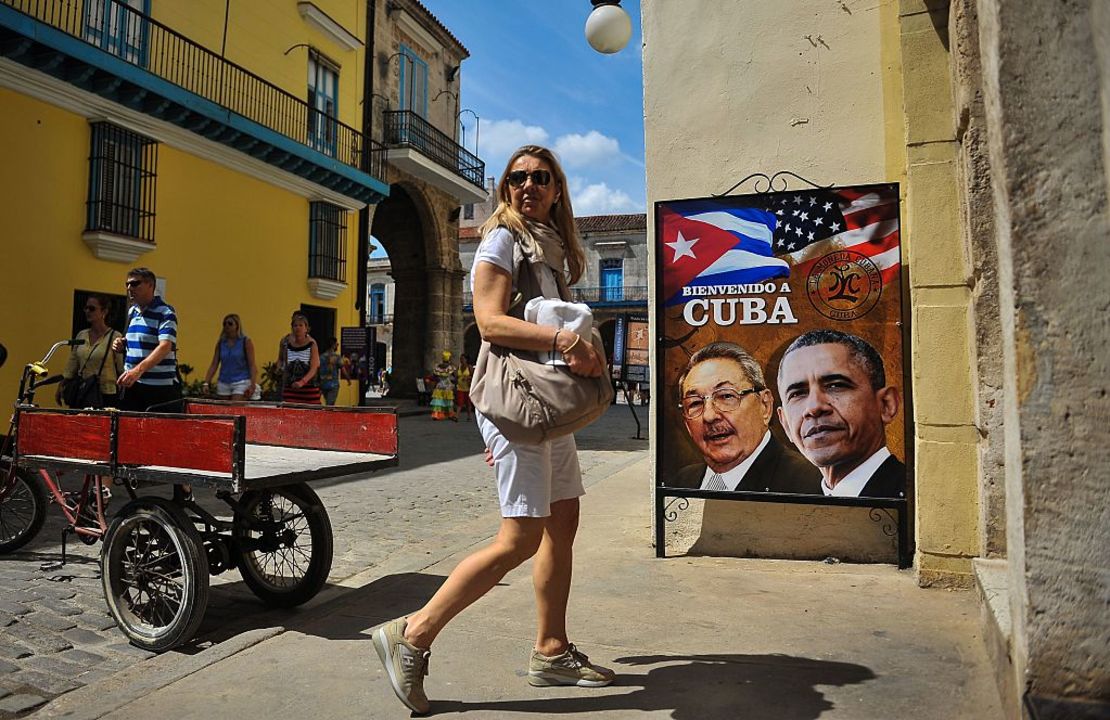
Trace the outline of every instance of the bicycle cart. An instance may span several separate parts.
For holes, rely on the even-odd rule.
[[[182,414],[43,409],[22,403],[15,408],[11,468],[0,476],[0,553],[27,543],[42,524],[47,490],[70,520],[67,530],[89,544],[103,538],[101,561],[103,590],[111,614],[134,645],[159,653],[189,640],[203,620],[209,589],[209,577],[237,566],[246,585],[268,606],[291,607],[307,602],[323,588],[331,568],[333,543],[330,519],[309,482],[396,466],[398,450],[397,417],[394,408],[344,408],[298,405],[186,400]],[[231,509],[231,520],[215,517],[184,492],[183,485],[209,488]],[[107,478],[124,488],[130,499],[108,524],[104,517]],[[71,470],[85,475],[85,486],[77,493],[62,493],[52,474]],[[153,484],[173,484],[173,498],[140,495],[140,490]]]

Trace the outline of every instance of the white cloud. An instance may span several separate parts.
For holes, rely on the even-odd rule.
[[[595,130],[590,130],[586,135],[575,133],[564,135],[556,139],[554,149],[564,165],[575,167],[601,166],[610,164],[622,157],[619,143],[615,138],[609,137]]]
[[[570,182],[574,212],[576,216],[644,212],[643,206],[637,203],[624,191],[612,188],[603,182],[587,184],[581,178],[571,178]]]
[[[545,144],[550,136],[543,127],[526,125],[519,120],[496,120],[481,123],[480,132],[480,152],[483,158],[507,158],[519,147],[526,144]]]

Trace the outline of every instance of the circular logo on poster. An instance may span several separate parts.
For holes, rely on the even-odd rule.
[[[865,255],[847,250],[828,253],[813,265],[807,277],[807,294],[814,308],[824,316],[832,320],[847,321],[858,319],[869,313],[877,305],[882,289],[881,273],[875,263]]]

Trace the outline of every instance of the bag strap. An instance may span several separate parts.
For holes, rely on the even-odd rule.
[[[110,346],[114,332],[114,329],[110,329],[108,337],[108,342],[105,349],[101,364],[96,377],[100,377],[105,366],[108,354],[111,350],[110,351]],[[90,357],[91,359],[91,352]]]
[[[87,366],[93,355],[96,349],[99,345],[99,340],[97,343],[91,346],[89,355],[81,366],[76,377],[79,379],[83,377],[84,370]],[[98,377],[103,368],[106,361],[109,348],[106,347],[100,369],[97,374]],[[110,343],[115,329],[110,329],[108,336],[108,342]]]

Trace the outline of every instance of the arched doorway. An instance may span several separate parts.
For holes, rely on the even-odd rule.
[[[481,345],[481,337],[479,329],[476,323],[472,323],[464,330],[464,337],[463,350],[472,365],[476,362]]]
[[[397,397],[416,396],[415,378],[424,370],[427,330],[427,309],[429,294],[427,264],[428,231],[417,201],[403,185],[395,184],[390,187],[390,196],[375,207],[370,232],[383,246],[389,257],[395,289],[393,307],[385,309],[386,314],[393,314],[393,327],[391,359],[393,371],[390,395]]]

